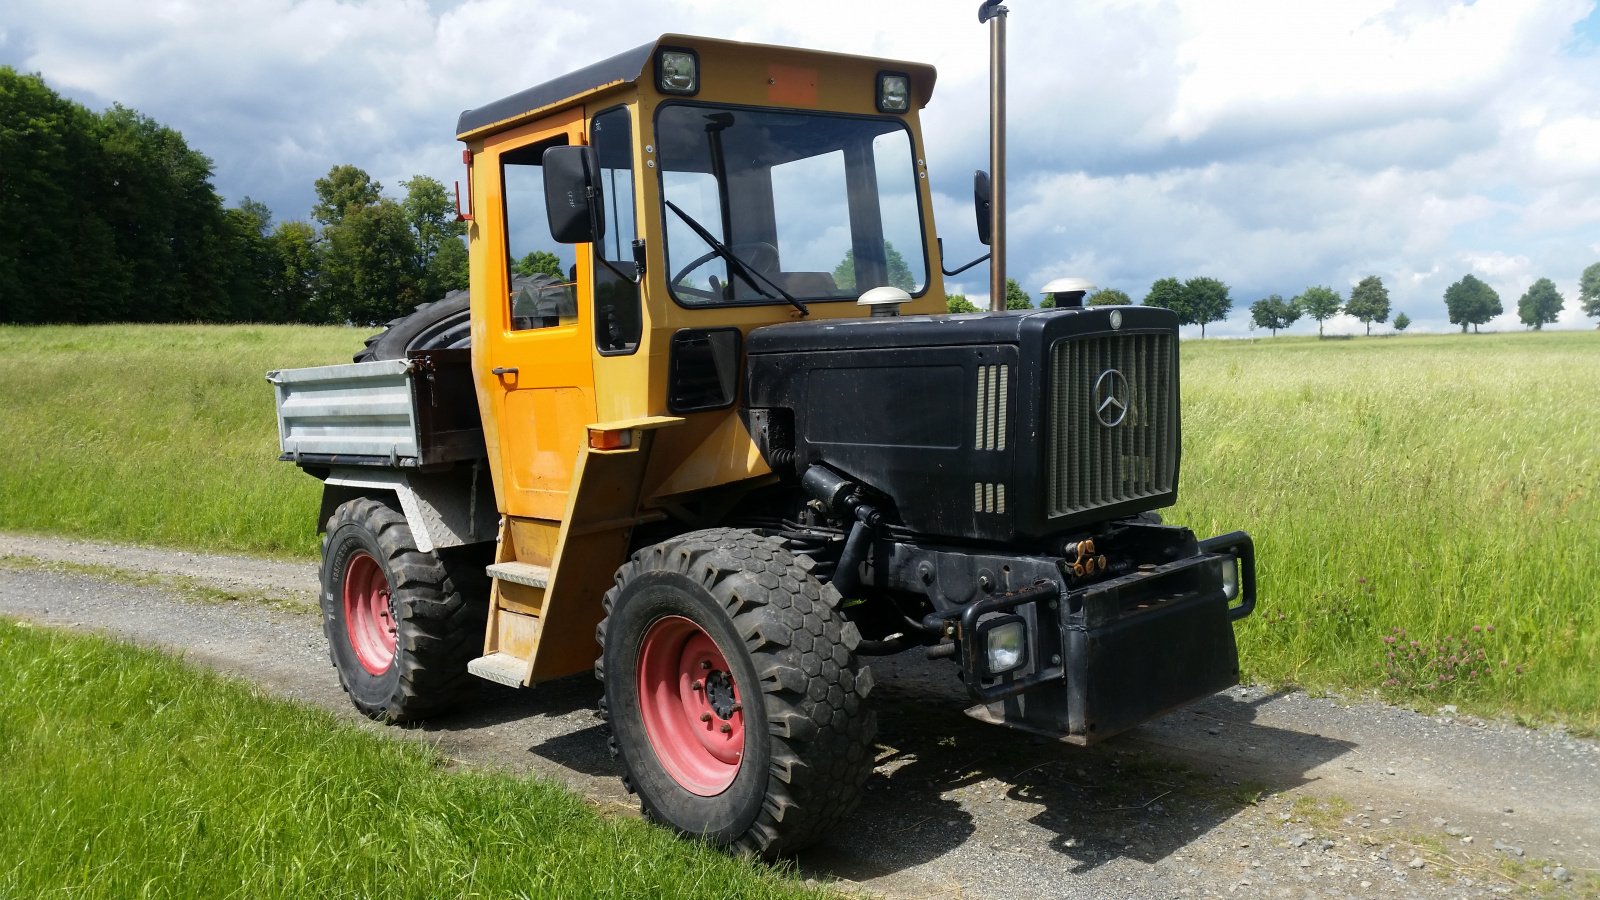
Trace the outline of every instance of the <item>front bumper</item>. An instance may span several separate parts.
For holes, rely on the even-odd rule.
[[[976,705],[967,712],[980,719],[1083,744],[1096,742],[1239,682],[1239,666],[1232,622],[1251,614],[1257,601],[1253,543],[1243,531],[1200,541],[1194,554],[1074,589],[1053,578],[966,604],[958,614],[963,679]],[[1027,627],[1027,665],[998,676],[989,676],[981,623],[1001,614],[1020,617]],[[1225,587],[1224,566],[1237,566],[1236,593]]]

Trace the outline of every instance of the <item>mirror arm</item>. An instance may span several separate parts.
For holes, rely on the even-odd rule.
[[[940,269],[944,276],[949,277],[953,277],[989,259],[992,254],[986,253],[974,260],[953,270],[945,270],[943,261],[944,257],[942,239],[942,238],[937,241],[938,243],[941,260]]]

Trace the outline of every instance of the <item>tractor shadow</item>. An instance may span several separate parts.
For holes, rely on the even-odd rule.
[[[1341,741],[1255,724],[1256,708],[1271,696],[1244,701],[1225,692],[1088,749],[977,722],[961,713],[966,697],[951,667],[905,656],[872,661],[877,680],[874,698],[879,717],[878,762],[857,812],[827,843],[801,856],[800,867],[809,874],[870,882],[939,857],[949,857],[942,871],[971,873],[975,888],[996,866],[1054,854],[1051,871],[1080,875],[1121,858],[1153,863],[1170,856],[1261,799],[1309,782],[1305,773],[1353,748]]]

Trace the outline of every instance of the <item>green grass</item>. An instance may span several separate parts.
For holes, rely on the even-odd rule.
[[[1316,688],[1377,689],[1398,698],[1561,721],[1591,734],[1600,724],[1600,692],[1595,689],[1594,662],[1600,658],[1600,359],[1600,333],[1568,332],[1398,338],[1327,342],[1308,339],[1184,343],[1184,448],[1181,503],[1167,517],[1208,533],[1247,528],[1257,540],[1262,606],[1238,630],[1249,677]],[[1410,659],[1413,640],[1432,662]]]
[[[0,327],[0,528],[164,545],[309,558],[316,554],[314,523],[321,486],[289,463],[279,462],[271,385],[263,377],[271,369],[347,362],[370,329],[286,326],[118,326]]]
[[[1181,504],[1166,516],[1205,535],[1245,528],[1258,539],[1262,607],[1239,627],[1248,678],[1345,691],[1381,690],[1396,698],[1565,723],[1589,734],[1600,728],[1600,692],[1593,689],[1592,665],[1600,656],[1600,342],[1600,332],[1552,332],[1340,340],[1189,341],[1184,344],[1184,449]],[[0,528],[303,558],[314,556],[318,483],[278,460],[268,369],[339,362],[360,346],[365,330],[343,328],[101,326],[0,329]],[[1440,685],[1432,657],[1447,637],[1454,679]],[[1452,666],[1463,636],[1484,665]],[[1429,651],[1430,660],[1407,660],[1412,639]]]
[[[190,669],[171,657],[98,639],[0,622],[0,848],[0,897],[150,897],[823,897],[771,870],[732,858],[639,821],[601,816],[569,792],[546,783],[492,774],[448,771],[448,760],[419,742],[376,737],[320,711],[265,698],[238,681]]]

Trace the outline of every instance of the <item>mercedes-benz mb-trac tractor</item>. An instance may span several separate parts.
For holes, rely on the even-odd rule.
[[[1082,290],[1059,292],[1057,308],[949,315],[919,117],[936,82],[929,65],[669,34],[655,41],[460,115],[458,136],[465,146],[470,289],[394,322],[348,365],[274,372],[283,456],[323,481],[321,602],[333,663],[355,706],[379,721],[409,722],[448,711],[479,678],[518,688],[591,671],[604,683],[600,707],[622,775],[649,817],[717,844],[770,858],[826,837],[849,811],[874,764],[873,657],[907,652],[947,661],[977,719],[1084,746],[1237,682],[1233,622],[1253,607],[1253,551],[1243,532],[1202,540],[1154,513],[1177,500],[1180,454],[1178,319],[1164,308],[1081,306]],[[999,185],[980,177],[979,208],[991,214]],[[561,263],[528,275],[529,254]]]

